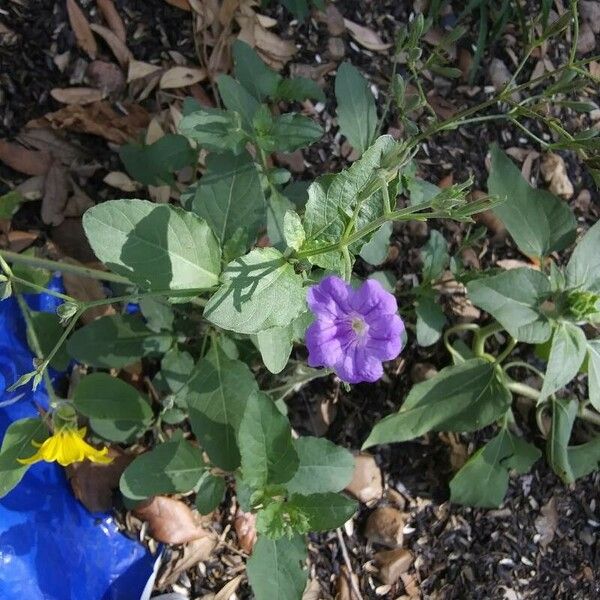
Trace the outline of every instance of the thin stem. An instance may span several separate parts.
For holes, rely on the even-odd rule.
[[[500,364],[508,357],[517,345],[517,340],[511,336],[509,341],[506,347],[500,355],[496,358],[496,362]]]
[[[449,328],[444,332],[443,341],[445,346],[447,350],[457,363],[464,362],[464,359],[460,353],[454,349],[454,347],[450,343],[449,339],[452,334],[457,333],[461,331],[476,331],[480,329],[480,326],[472,323],[465,324],[459,324]]]
[[[570,8],[572,14],[573,32],[573,37],[571,41],[571,46],[569,54],[569,64],[572,65],[575,63],[577,48],[579,37],[579,28],[578,5],[578,0],[572,0]]]
[[[376,132],[376,138],[380,135],[386,118],[387,118],[391,105],[393,95],[389,89],[388,93],[388,97],[380,118]],[[394,80],[396,75],[398,60],[398,54],[394,53],[393,59],[392,72],[390,80],[390,87],[394,85]]]
[[[61,293],[43,286],[34,283],[27,280],[14,275],[12,275],[8,278],[13,282],[19,283],[25,286],[38,291],[45,294],[58,298],[67,302],[75,302],[76,300],[70,296]]]
[[[0,257],[3,257],[7,262],[15,264],[25,264],[34,267],[51,270],[64,272],[68,272],[85,277],[106,281],[125,284],[132,284],[127,278],[107,271],[103,271],[69,263],[29,256],[5,250],[0,250]]]
[[[512,362],[508,363],[503,367],[505,371],[512,368],[523,368],[527,369],[539,377],[543,380],[545,376],[540,370],[526,362],[517,360]]]
[[[479,329],[475,334],[473,344],[473,352],[478,356],[482,357],[486,355],[485,348],[485,343],[488,338],[504,329],[498,322],[494,322],[489,325],[485,327]]]
[[[544,148],[548,147],[550,144],[540,138],[534,134],[517,120],[517,119],[511,116],[510,121],[525,133],[525,134],[538,143]]]

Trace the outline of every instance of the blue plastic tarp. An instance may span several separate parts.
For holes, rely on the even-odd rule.
[[[90,514],[74,497],[62,468],[55,464],[42,462],[32,466],[17,487],[0,500],[0,600],[138,600],[151,574],[155,560],[143,546],[119,532],[111,514]],[[47,407],[47,396],[42,384],[34,393],[29,384],[9,393],[5,390],[23,374],[32,370],[33,356],[26,342],[24,323],[15,299],[0,301],[0,440],[9,425],[15,420],[39,415],[35,404]],[[55,311],[56,299],[47,295],[37,295],[27,299],[33,309]],[[60,280],[55,278],[51,283],[55,288],[60,286]]]

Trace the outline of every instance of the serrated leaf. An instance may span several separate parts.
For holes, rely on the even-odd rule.
[[[566,267],[566,283],[568,287],[578,289],[582,288],[591,292],[600,293],[600,221],[593,225],[577,244]]]
[[[205,515],[209,514],[216,509],[222,500],[226,487],[226,480],[222,477],[216,476],[210,473],[206,473],[205,477],[201,481],[200,485],[197,491],[195,504],[200,514]]]
[[[326,439],[307,436],[294,440],[294,446],[299,458],[299,464],[297,470],[291,479],[286,484],[287,491],[292,494],[314,494],[328,492],[337,492],[343,490],[352,480],[354,469],[354,458],[350,452],[344,448],[338,446]]]
[[[375,425],[363,448],[367,448],[378,444],[405,441],[415,438],[429,431],[453,431],[462,432],[480,429],[500,418],[510,406],[512,397],[510,392],[499,379],[495,365],[479,358],[475,358],[443,369],[433,378],[418,384],[412,388],[400,411],[385,418]]]
[[[285,327],[306,308],[305,292],[300,275],[296,274],[292,265],[286,261],[280,252],[272,248],[255,249],[255,250],[228,265],[223,272],[223,285],[210,299],[204,311],[204,317],[217,326],[240,333],[253,334],[272,327]]]
[[[143,357],[166,352],[174,341],[170,333],[156,333],[147,328],[142,318],[137,315],[108,315],[94,321],[78,329],[70,338],[67,343],[67,351],[71,357],[90,366],[106,368],[118,368],[132,364]]]
[[[167,494],[179,492],[188,492],[196,486],[206,469],[202,457],[202,452],[180,436],[155,447],[150,451],[138,456],[126,469],[120,479],[120,490],[128,498],[132,500],[142,500],[155,495]]]
[[[307,517],[311,531],[325,531],[342,526],[356,511],[359,505],[356,501],[337,493],[330,492],[324,493],[307,495],[295,494],[289,499],[289,505],[300,511]]]
[[[337,118],[341,133],[345,136],[356,151],[361,154],[371,145],[377,132],[378,123],[376,105],[368,83],[359,71],[351,63],[345,62],[338,69],[335,81],[335,92],[337,103]]]
[[[279,484],[284,483],[292,477],[298,466],[298,458],[292,442],[291,429],[288,420],[279,411],[272,400],[264,393],[257,392],[252,394],[247,400],[244,413],[238,431],[238,442],[240,450],[242,468],[244,479],[247,483],[257,489],[269,484]]]
[[[302,537],[298,536],[291,539],[283,538],[272,540],[265,536],[259,536],[251,557],[247,560],[247,570],[249,581],[255,596],[256,600],[298,600],[302,595],[306,584],[307,574],[304,569],[307,553],[306,545]]]
[[[492,210],[502,221],[521,251],[528,256],[539,258],[547,256],[553,252],[565,249],[575,240],[576,222],[573,214],[567,204],[547,191],[533,188],[528,184],[510,158],[494,144],[491,150],[492,161],[488,185],[489,194],[506,200]]]
[[[570,438],[573,425],[577,414],[578,404],[576,400],[570,399],[554,399],[551,401],[552,411],[552,421],[549,435],[547,439],[546,452],[548,462],[552,468],[564,483],[568,484],[573,482],[575,478],[569,459],[568,448],[568,443]]]
[[[35,442],[41,444],[48,438],[48,428],[40,418],[27,418],[12,422],[5,431],[0,450],[0,499],[8,493],[20,482],[30,465],[24,465],[18,462],[17,458],[27,458],[33,455],[37,449],[31,443]]]
[[[418,345],[426,347],[433,345],[440,339],[444,327],[447,321],[444,312],[433,296],[427,295],[419,298],[415,309],[417,317],[416,329]]]
[[[489,277],[473,280],[466,285],[469,297],[475,305],[490,313],[517,340],[529,343],[541,343],[549,339],[552,329],[550,322],[541,309],[542,304],[551,295],[551,285],[547,276],[540,272],[529,268],[517,268]]]
[[[206,222],[195,215],[169,205],[157,205],[144,200],[115,200],[102,203],[88,210],[83,217],[83,225],[90,244],[97,257],[113,271],[148,289],[157,290],[208,289],[217,284],[220,271],[220,252],[218,243]]]
[[[239,465],[240,457],[235,435],[243,418],[247,398],[259,389],[251,371],[243,362],[230,359],[219,345],[215,345],[197,364],[188,383],[181,393],[187,402],[192,429],[214,464],[225,470],[234,470]]]
[[[530,444],[503,428],[498,435],[476,452],[458,472],[450,483],[451,501],[465,505],[490,508],[499,506],[502,502],[508,489],[509,471],[514,468],[520,475],[526,473],[542,454],[536,447]]]
[[[587,341],[584,333],[579,327],[569,322],[561,322],[554,330],[544,381],[540,395],[540,401],[562,388],[576,376],[585,357],[587,346]]]
[[[199,182],[188,191],[193,198],[191,204],[193,211],[206,221],[221,245],[230,240],[239,229],[243,229],[248,241],[254,241],[259,230],[266,223],[266,206],[264,194],[255,164],[248,152],[236,155],[230,153],[210,154],[207,159],[207,170]]]

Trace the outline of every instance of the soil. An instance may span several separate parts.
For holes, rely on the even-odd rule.
[[[380,447],[373,451],[387,491],[379,505],[393,505],[406,513],[404,546],[414,554],[415,565],[391,587],[382,586],[372,567],[374,553],[383,548],[367,541],[363,529],[373,507],[362,507],[345,541],[363,598],[410,598],[411,590],[427,599],[591,599],[600,597],[600,541],[599,473],[593,474],[566,488],[541,459],[528,475],[512,479],[506,500],[498,511],[459,507],[448,502],[448,482],[453,477],[452,452],[471,452],[492,436],[490,428],[478,434],[459,436],[450,441],[447,436],[431,434],[413,442]],[[0,37],[0,138],[14,139],[28,122],[62,107],[48,93],[54,88],[81,84],[73,79],[86,55],[77,47],[63,4],[48,0],[9,2],[0,7],[0,19],[15,35]],[[428,363],[439,369],[450,362],[442,344],[420,349],[411,335],[407,348],[377,385],[358,385],[348,391],[331,379],[311,382],[287,400],[290,418],[298,434],[322,435],[352,450],[358,450],[377,420],[398,409],[413,381],[416,366]],[[505,125],[486,123],[435,137],[417,157],[420,170],[429,181],[439,182],[450,175],[455,183],[473,176],[475,189],[485,189],[487,152],[491,143],[537,151],[535,145]],[[160,0],[116,0],[117,7],[126,25],[128,46],[137,60],[152,62],[168,59],[174,51],[192,64],[197,62],[190,14]],[[226,544],[200,569],[195,565],[162,592],[177,591],[193,599],[218,590],[240,569],[239,543],[233,531],[233,494],[229,494],[214,519],[214,527],[226,533]],[[487,48],[473,85],[435,78],[427,88],[448,102],[453,110],[472,105],[489,95],[489,62],[496,57],[510,64],[510,57],[523,51],[518,29],[512,25]],[[348,152],[335,128],[334,68],[325,76],[327,101],[315,113],[329,133],[304,154],[307,166],[300,177],[309,180],[324,172],[339,170],[348,164]],[[291,63],[312,66],[329,61],[327,23],[314,15],[304,23],[297,23],[277,4],[262,11],[278,21],[274,29],[282,38],[293,40],[299,50]],[[385,42],[392,42],[396,31],[413,14],[413,2],[347,0],[336,4],[345,17],[375,30]],[[418,249],[427,238],[427,228],[416,225],[395,228],[388,260],[377,269],[390,270],[399,280],[398,293],[409,291],[419,267]],[[319,598],[335,598],[344,560],[336,532],[310,537],[310,573],[319,582]],[[102,181],[109,171],[122,170],[114,146],[88,134],[70,132],[66,135],[100,166],[83,184],[86,193],[97,202],[121,194]],[[575,191],[571,203],[583,228],[599,219],[600,197],[590,177],[571,153],[562,153]],[[392,65],[389,54],[366,50],[344,33],[345,58],[360,68],[373,84],[382,106]],[[13,219],[13,228],[42,230],[37,245],[56,237],[56,231],[39,220],[40,202],[27,203]],[[475,246],[480,265],[493,265],[501,258],[520,258],[509,240],[500,239]],[[465,235],[466,226],[445,222],[434,224],[456,248]],[[0,195],[22,181],[25,177],[0,162]],[[152,95],[142,103],[151,115],[169,106],[169,96]],[[547,57],[556,67],[565,56],[567,41],[561,39],[547,49]],[[526,417],[519,424],[541,448],[544,442]],[[468,21],[471,31],[458,47],[469,50],[475,42],[476,20]],[[440,23],[448,29],[455,23],[460,7],[449,8]],[[72,54],[62,72],[53,58],[68,51]],[[93,18],[95,2],[79,2]],[[398,123],[390,118],[385,125],[398,135]],[[244,582],[236,593],[242,598],[250,596]],[[532,177],[538,180],[539,161],[534,159]],[[367,274],[374,269],[364,263],[357,268]],[[101,47],[102,57],[112,59],[107,47]]]

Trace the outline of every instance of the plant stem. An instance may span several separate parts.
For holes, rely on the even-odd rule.
[[[0,250],[0,257],[4,258],[7,262],[15,264],[24,264],[34,267],[56,271],[69,272],[84,277],[124,284],[132,284],[127,278],[107,271],[103,271],[78,265],[25,255],[5,250]]]
[[[485,343],[487,339],[493,335],[498,332],[503,331],[504,328],[498,322],[494,322],[489,325],[485,327],[479,329],[475,334],[472,348],[474,353],[478,356],[482,357],[486,354],[485,349]]]

